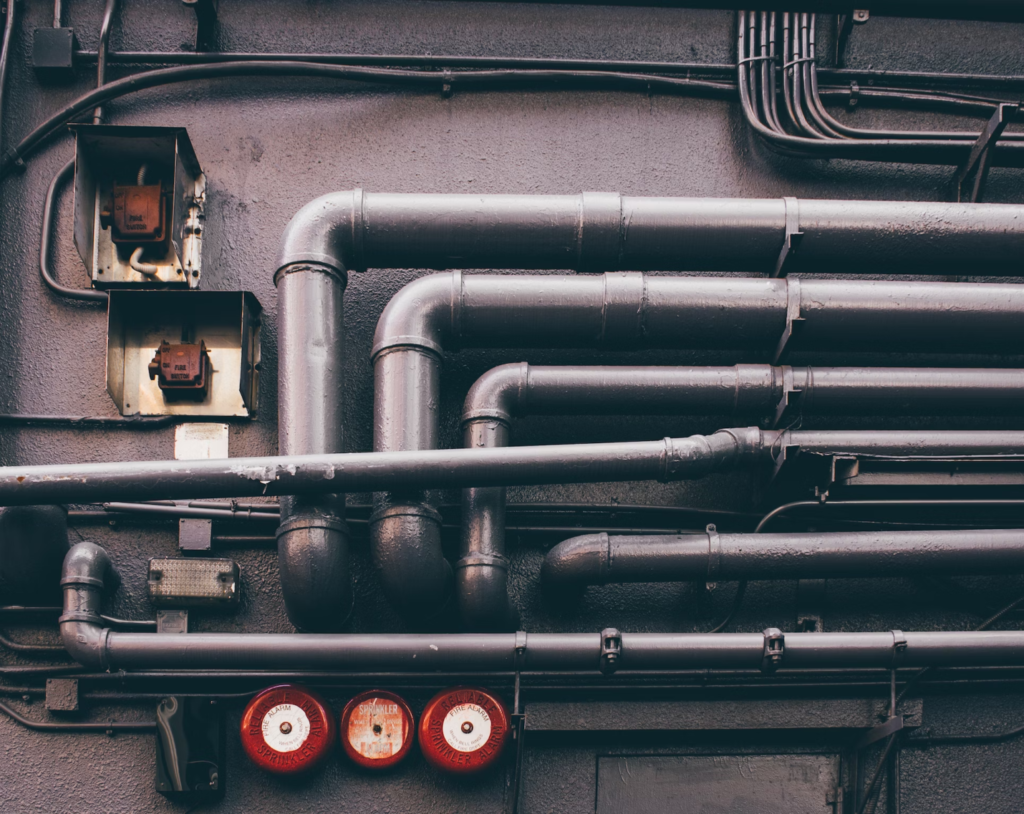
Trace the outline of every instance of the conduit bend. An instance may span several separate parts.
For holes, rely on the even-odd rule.
[[[279,280],[337,277],[338,283],[317,286],[333,306],[319,307],[312,292],[293,298],[307,304],[303,318],[284,319],[291,307],[280,290],[282,352],[302,354],[311,344],[302,338],[305,332],[332,348],[311,363],[280,368],[296,384],[278,383],[282,405],[306,383],[321,388],[326,401],[318,406],[314,397],[291,413],[297,423],[321,424],[340,410],[340,290],[345,272],[370,268],[448,268],[574,269],[585,273],[617,270],[774,270],[788,234],[802,234],[798,252],[789,252],[785,270],[880,271],[879,257],[904,272],[961,273],[979,263],[987,269],[1013,269],[1024,245],[1024,206],[906,202],[629,198],[616,193],[587,192],[577,196],[332,193],[310,202],[288,223],[276,262]],[[986,291],[983,303],[971,304],[976,287],[923,291],[912,284],[862,284],[856,291],[834,288],[801,298],[799,281],[645,278],[642,274],[606,274],[603,277],[464,277],[459,273],[416,280],[398,294],[382,315],[372,349],[375,369],[375,451],[410,451],[437,447],[437,397],[441,348],[461,344],[522,347],[525,343],[563,347],[775,347],[777,357],[786,350],[787,327],[799,316],[805,335],[826,321],[812,318],[813,311],[854,318],[842,331],[832,331],[825,344],[860,344],[876,328],[891,329],[894,308],[907,312],[903,340],[922,332],[920,322],[952,317],[946,330],[922,343],[1001,334],[990,293],[1002,296],[1002,309],[1019,314],[1018,294]],[[450,595],[450,568],[441,555],[438,516],[421,493],[378,495],[373,519],[374,553],[387,595],[410,619],[427,620],[444,606]],[[311,573],[334,573],[332,578],[347,580],[339,566],[344,550],[344,533],[333,527],[339,508],[318,505],[311,514],[329,525],[316,533],[326,539],[301,550],[314,552],[308,568],[295,569],[309,583]],[[339,438],[310,436],[282,454],[338,451]],[[295,599],[288,603],[291,617],[303,629],[309,626]],[[278,422],[282,439],[293,429],[283,412]],[[331,569],[312,567],[331,551]],[[335,620],[342,614],[335,604],[327,615]],[[312,321],[334,320],[333,329]],[[984,332],[974,332],[975,322],[984,322]],[[949,302],[964,304],[948,314]]]
[[[491,448],[509,445],[511,419],[533,414],[708,414],[782,418],[790,410],[838,414],[927,410],[933,413],[962,409],[973,413],[1014,409],[1024,404],[1024,371],[1007,369],[877,368],[820,368],[740,364],[732,367],[658,367],[536,366],[521,363],[498,366],[483,374],[468,391],[464,406],[462,422],[465,448]],[[515,625],[516,612],[509,607],[505,534],[506,488],[500,487],[472,487],[462,492],[461,558],[456,565],[456,592],[464,627],[470,630],[504,629]],[[548,567],[558,573],[560,557],[581,548],[583,537],[553,549]]]
[[[775,629],[757,633],[701,634],[595,632],[591,633],[392,634],[388,635],[188,633],[180,635],[121,632],[102,627],[99,612],[103,591],[116,577],[104,550],[91,543],[79,543],[69,552],[64,565],[64,613],[60,619],[62,639],[69,654],[86,668],[97,670],[164,669],[311,670],[508,672],[513,669],[544,672],[573,671],[728,669],[771,671],[776,669],[1000,666],[1024,664],[1024,631],[948,632],[781,633]],[[620,646],[614,661],[608,658],[604,646],[610,639]],[[767,657],[769,641],[775,656]]]

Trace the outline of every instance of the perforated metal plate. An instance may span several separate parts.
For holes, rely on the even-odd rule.
[[[221,606],[236,604],[239,598],[239,567],[234,560],[222,558],[154,558],[149,561],[148,584],[149,596],[154,604],[163,607]]]

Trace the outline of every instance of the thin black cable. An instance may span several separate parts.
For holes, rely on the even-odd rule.
[[[6,714],[17,723],[29,729],[37,731],[66,732],[86,732],[151,731],[155,729],[156,723],[151,721],[139,722],[76,722],[72,723],[41,721],[28,718],[4,703],[0,701],[0,710]]]
[[[58,295],[71,299],[86,301],[108,303],[108,296],[106,292],[89,289],[81,289],[66,287],[57,282],[50,270],[50,243],[58,190],[73,176],[76,162],[73,158],[63,166],[50,182],[45,199],[42,219],[39,263],[40,273],[45,284]]]
[[[17,4],[14,0],[9,0],[6,5],[6,9],[3,33],[0,42],[0,154],[2,154],[3,142],[3,131],[4,93],[8,63],[16,16],[15,11]]]
[[[13,652],[24,653],[30,653],[38,655],[66,655],[66,651],[63,645],[45,645],[31,644],[19,642],[10,639],[2,632],[0,632],[0,646]]]
[[[118,0],[106,0],[101,26],[97,56],[97,87],[101,87],[106,84],[106,71],[108,59],[109,41],[114,17],[118,4]],[[97,106],[93,113],[93,124],[102,124],[104,114],[102,106]]]
[[[863,160],[905,161],[944,164],[961,164],[977,141],[977,135],[970,135],[962,139],[853,139],[845,140],[817,139],[778,133],[762,122],[758,116],[746,70],[739,69],[737,73],[737,83],[744,116],[751,127],[775,147],[785,153],[800,156],[830,157]],[[1000,161],[1016,167],[1024,157],[1024,143],[1016,141],[1001,141],[992,148]],[[741,10],[739,14],[737,53],[740,60],[748,54],[747,12]]]
[[[195,80],[240,77],[319,77],[350,81],[442,89],[446,86],[478,89],[529,84],[561,84],[639,89],[686,93],[700,92],[716,96],[730,97],[736,92],[732,84],[685,78],[593,71],[432,71],[421,71],[340,66],[308,62],[258,61],[182,66],[150,71],[115,80],[82,96],[38,125],[15,147],[7,151],[0,163],[0,176],[5,175],[14,164],[30,156],[43,141],[81,114],[115,98],[151,88]]]

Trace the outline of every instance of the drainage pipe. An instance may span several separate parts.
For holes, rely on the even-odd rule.
[[[563,541],[547,552],[541,575],[546,586],[558,588],[615,583],[779,579],[893,577],[927,574],[984,574],[1024,572],[1024,529],[842,532],[824,533],[718,534],[713,525],[703,534],[614,536],[603,533],[579,536]]]
[[[774,271],[784,244],[794,246],[785,261],[788,272],[940,274],[1015,274],[1024,245],[1024,205],[927,202],[845,201],[788,198],[768,199],[651,198],[590,191],[577,195],[501,195],[365,193],[358,189],[325,195],[304,206],[287,225],[278,253],[277,268],[296,263],[316,263],[354,272],[374,268],[448,269],[452,268],[569,269],[584,272],[624,270]]]
[[[522,363],[497,366],[480,377],[467,394],[462,419],[465,448],[491,448],[509,445],[511,419],[533,414],[714,414],[781,417],[790,407],[806,412],[853,414],[868,411],[894,412],[925,411],[931,413],[962,409],[989,412],[1018,409],[1024,404],[1024,371],[1008,369],[854,368],[819,368],[740,364],[732,367],[668,367],[532,366]],[[473,487],[462,492],[461,556],[455,567],[455,594],[465,630],[515,629],[517,614],[509,603],[507,584],[508,562],[505,543],[506,489],[499,487]]]
[[[401,671],[577,671],[727,669],[771,671],[777,669],[1002,666],[1024,664],[1024,631],[945,632],[785,633],[770,629],[760,633],[704,634],[626,633],[610,630],[594,633],[388,634],[384,635],[191,633],[176,635],[119,632],[101,626],[101,591],[117,578],[103,549],[91,543],[78,543],[68,554],[63,568],[64,612],[60,619],[62,640],[70,656],[87,668],[102,670],[166,669]]]
[[[605,270],[759,270],[778,273],[827,268],[831,272],[895,269],[933,274],[1015,269],[1024,245],[1024,207],[1011,205],[803,200],[641,198],[594,192],[562,196],[510,195],[369,194],[357,189],[323,196],[302,207],[285,229],[277,261],[279,272],[312,266],[323,275],[370,268],[483,268]],[[382,317],[374,347],[376,411],[373,449],[380,451],[428,450],[437,446],[436,402],[439,358],[444,342],[521,346],[528,327],[536,330],[537,342],[566,346],[717,345],[730,333],[738,347],[760,346],[767,342],[781,354],[793,327],[819,307],[817,298],[801,299],[797,281],[705,281],[675,290],[671,284],[630,274],[591,279],[464,278],[430,278],[403,290]],[[374,553],[387,596],[412,618],[436,613],[450,595],[451,571],[440,550],[438,517],[423,494],[378,494],[373,522]],[[909,324],[923,308],[944,312],[959,297],[916,303],[917,292],[906,286],[887,294],[860,289],[852,309],[864,312],[880,307],[886,317],[866,320],[865,328],[890,330],[892,306],[905,308]],[[296,410],[297,417],[314,422],[339,408],[333,403]],[[683,307],[679,297],[709,297],[712,307]],[[316,533],[334,538],[326,550],[339,551],[342,533],[332,527]],[[282,346],[302,347],[286,325],[281,330]],[[316,453],[337,451],[328,444],[281,452]],[[297,332],[328,332],[293,320]],[[324,317],[327,309],[312,306],[305,318]],[[314,513],[332,524],[334,515],[319,508]],[[917,326],[908,324],[903,338],[912,337]],[[562,330],[541,329],[561,320]]]
[[[378,323],[374,341],[375,393],[374,449],[380,451],[423,450],[438,446],[439,373],[443,349],[455,347],[597,347],[619,350],[641,348],[747,348],[768,350],[778,360],[792,344],[817,350],[878,347],[888,350],[998,350],[1024,342],[1024,287],[1006,284],[687,277],[618,273],[582,276],[514,276],[452,272],[423,277],[405,286],[389,303]],[[442,608],[450,592],[449,570],[441,551],[439,518],[423,493],[377,494],[371,529],[374,551],[388,598],[409,615],[421,618]],[[481,551],[470,569],[500,583],[498,552]],[[481,614],[502,612],[482,599]]]
[[[744,464],[773,463],[782,450],[828,455],[882,458],[898,461],[977,461],[1024,462],[1024,431],[781,431],[752,428],[723,429],[711,435],[638,442],[381,453],[363,453],[186,461],[132,461],[112,463],[0,467],[0,506],[182,499],[200,494],[212,497],[268,495],[316,495],[358,490],[458,488],[473,486],[520,485],[690,479]]]
[[[343,444],[342,375],[344,362],[343,295],[347,280],[345,270],[318,263],[295,263],[280,268],[274,278],[277,287],[279,342],[278,417],[279,453],[284,456],[341,453]],[[336,631],[344,624],[351,610],[353,599],[348,560],[348,530],[344,520],[344,496],[340,494],[321,494],[313,496],[282,496],[280,521],[277,536],[281,586],[289,619],[296,628],[306,631]]]
[[[103,502],[102,495],[113,501],[179,498],[201,494],[210,497],[266,495],[321,495],[354,490],[453,488],[478,485],[689,479],[761,459],[778,433],[766,437],[758,428],[720,430],[712,435],[646,442],[520,447],[478,451],[462,449],[396,453],[367,453],[182,461],[157,461],[0,468],[0,505]],[[991,442],[1004,446],[1018,441],[1018,449],[1024,454],[1024,433],[992,433]],[[52,501],[39,499],[42,494],[60,495]]]

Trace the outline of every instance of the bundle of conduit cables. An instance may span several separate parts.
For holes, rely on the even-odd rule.
[[[738,12],[737,81],[741,104],[748,124],[761,136],[780,151],[793,155],[963,165],[981,136],[981,132],[860,129],[841,123],[825,109],[824,99],[839,100],[861,99],[872,104],[939,110],[962,115],[993,117],[1003,100],[952,93],[924,91],[917,92],[878,87],[819,87],[816,48],[816,16],[812,13]],[[1016,167],[1024,161],[1024,132],[1002,132],[993,147],[999,154],[999,163]]]

